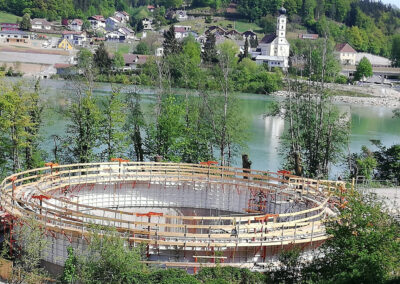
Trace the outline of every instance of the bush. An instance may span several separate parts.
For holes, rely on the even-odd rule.
[[[340,84],[347,84],[348,80],[346,76],[342,75],[340,75],[336,77],[335,82],[335,83]]]

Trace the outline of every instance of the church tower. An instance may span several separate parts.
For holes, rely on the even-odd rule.
[[[286,22],[287,24],[286,9],[283,7],[282,6],[279,10],[279,17],[277,18],[276,31],[276,36],[277,36],[279,40],[278,43],[283,43],[283,39],[287,38],[286,37]]]

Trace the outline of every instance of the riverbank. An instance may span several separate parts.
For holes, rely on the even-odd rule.
[[[327,87],[334,92],[333,100],[334,102],[341,103],[353,104],[365,106],[379,106],[391,108],[400,108],[400,91],[392,87],[386,85],[366,84],[361,86],[347,85],[331,84],[327,84]],[[286,97],[289,93],[286,91],[278,91],[271,94],[273,96],[282,97]]]

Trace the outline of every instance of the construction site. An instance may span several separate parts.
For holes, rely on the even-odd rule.
[[[301,178],[284,171],[276,173],[238,168],[217,166],[214,162],[195,164],[160,163],[152,162],[131,162],[116,158],[115,162],[62,165],[48,163],[45,167],[14,174],[4,179],[0,185],[3,229],[12,244],[18,245],[18,233],[21,227],[28,225],[26,220],[33,218],[41,224],[49,244],[42,255],[48,266],[62,267],[67,256],[67,247],[72,246],[75,250],[84,252],[90,242],[94,224],[100,225],[103,229],[110,227],[116,230],[129,246],[145,246],[145,263],[166,267],[180,267],[194,274],[201,267],[220,265],[228,265],[263,270],[276,259],[283,250],[299,246],[304,252],[312,252],[328,238],[324,225],[326,220],[339,214],[336,208],[341,199],[337,197],[344,189],[344,183]]]

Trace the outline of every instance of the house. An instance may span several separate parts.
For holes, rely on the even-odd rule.
[[[75,31],[82,31],[83,23],[84,22],[80,19],[75,19],[71,21],[71,22],[68,26],[70,30]]]
[[[250,30],[246,31],[242,33],[243,38],[247,38],[248,40],[252,39],[254,39],[252,40],[257,39],[257,34]]]
[[[144,18],[142,21],[144,31],[145,30],[153,30],[152,24],[152,20],[148,18]]]
[[[51,23],[49,22],[45,19],[36,18],[31,20],[31,26],[32,30],[43,30],[48,31],[52,29]]]
[[[288,62],[289,55],[290,45],[286,38],[286,22],[287,24],[286,9],[283,8],[279,9],[279,15],[277,19],[276,32],[273,34],[266,35],[260,42],[257,48],[259,50],[257,53],[253,53],[253,56],[258,64],[266,64],[270,67],[279,67],[286,71],[289,66],[289,60]]]
[[[128,13],[124,11],[117,11],[114,13],[114,17],[119,18],[120,18],[122,23],[127,24],[125,23],[129,23],[130,17]]]
[[[145,63],[146,63],[148,57],[147,55],[129,54],[123,54],[125,65],[125,70],[127,69],[134,70],[140,68],[140,65],[142,65]]]
[[[106,19],[106,30],[108,31],[112,31],[117,30],[121,27],[125,25],[124,24],[121,18],[114,16]]]
[[[72,44],[78,46],[83,46],[83,45],[86,41],[87,40],[86,33],[81,31],[82,32],[72,31],[63,31],[62,35],[62,39],[66,39],[67,40]]]
[[[175,16],[178,21],[184,21],[188,19],[188,18],[187,14],[185,10],[178,10],[175,12]]]
[[[216,33],[220,35],[226,35],[227,33],[227,31],[221,27],[217,26],[210,26],[205,32],[205,34],[213,33],[216,34]]]
[[[108,33],[107,32],[106,37],[105,35],[106,41],[119,42],[123,42],[127,39],[126,38],[125,34],[122,33],[118,31],[112,31]]]
[[[302,39],[315,40],[319,38],[319,35],[317,34],[303,34],[299,33],[298,36],[299,39]]]
[[[148,5],[147,8],[149,12],[153,13],[155,9],[155,6],[151,5]]]
[[[136,39],[135,34],[135,32],[131,29],[127,27],[123,27],[119,29],[118,28],[118,32],[119,32],[125,35],[126,39],[130,40],[134,40]]]
[[[60,43],[58,44],[58,48],[66,50],[73,50],[73,46],[69,41],[68,39],[64,38],[65,39],[61,39]]]
[[[391,67],[392,65],[392,63],[390,59],[380,56],[371,54],[369,53],[357,53],[356,56],[356,65],[358,64],[363,57],[367,58],[370,62],[373,67]]]
[[[337,44],[335,47],[335,53],[338,57],[341,64],[344,65],[355,65],[356,63],[356,58],[357,52],[347,43],[340,43],[342,44]]]
[[[89,16],[88,21],[90,22],[92,30],[96,30],[100,28],[101,28],[105,29],[106,25],[106,21],[104,17],[101,15],[95,15],[90,17]]]
[[[20,30],[14,31],[11,30],[11,31],[3,30],[5,31],[0,31],[0,40],[7,43],[29,43],[30,38],[30,34],[24,31],[18,31]]]
[[[74,75],[77,73],[76,69],[72,67],[74,67],[74,65],[70,64],[61,63],[57,63],[53,65],[56,70],[56,74],[61,76]]]
[[[162,57],[164,54],[164,48],[162,47],[158,47],[160,48],[157,48],[155,52],[155,56],[160,57]]]
[[[178,39],[182,39],[188,37],[191,32],[191,27],[189,26],[174,26],[175,34],[175,38]]]
[[[15,23],[0,23],[0,31],[15,31],[19,30],[19,24]]]

